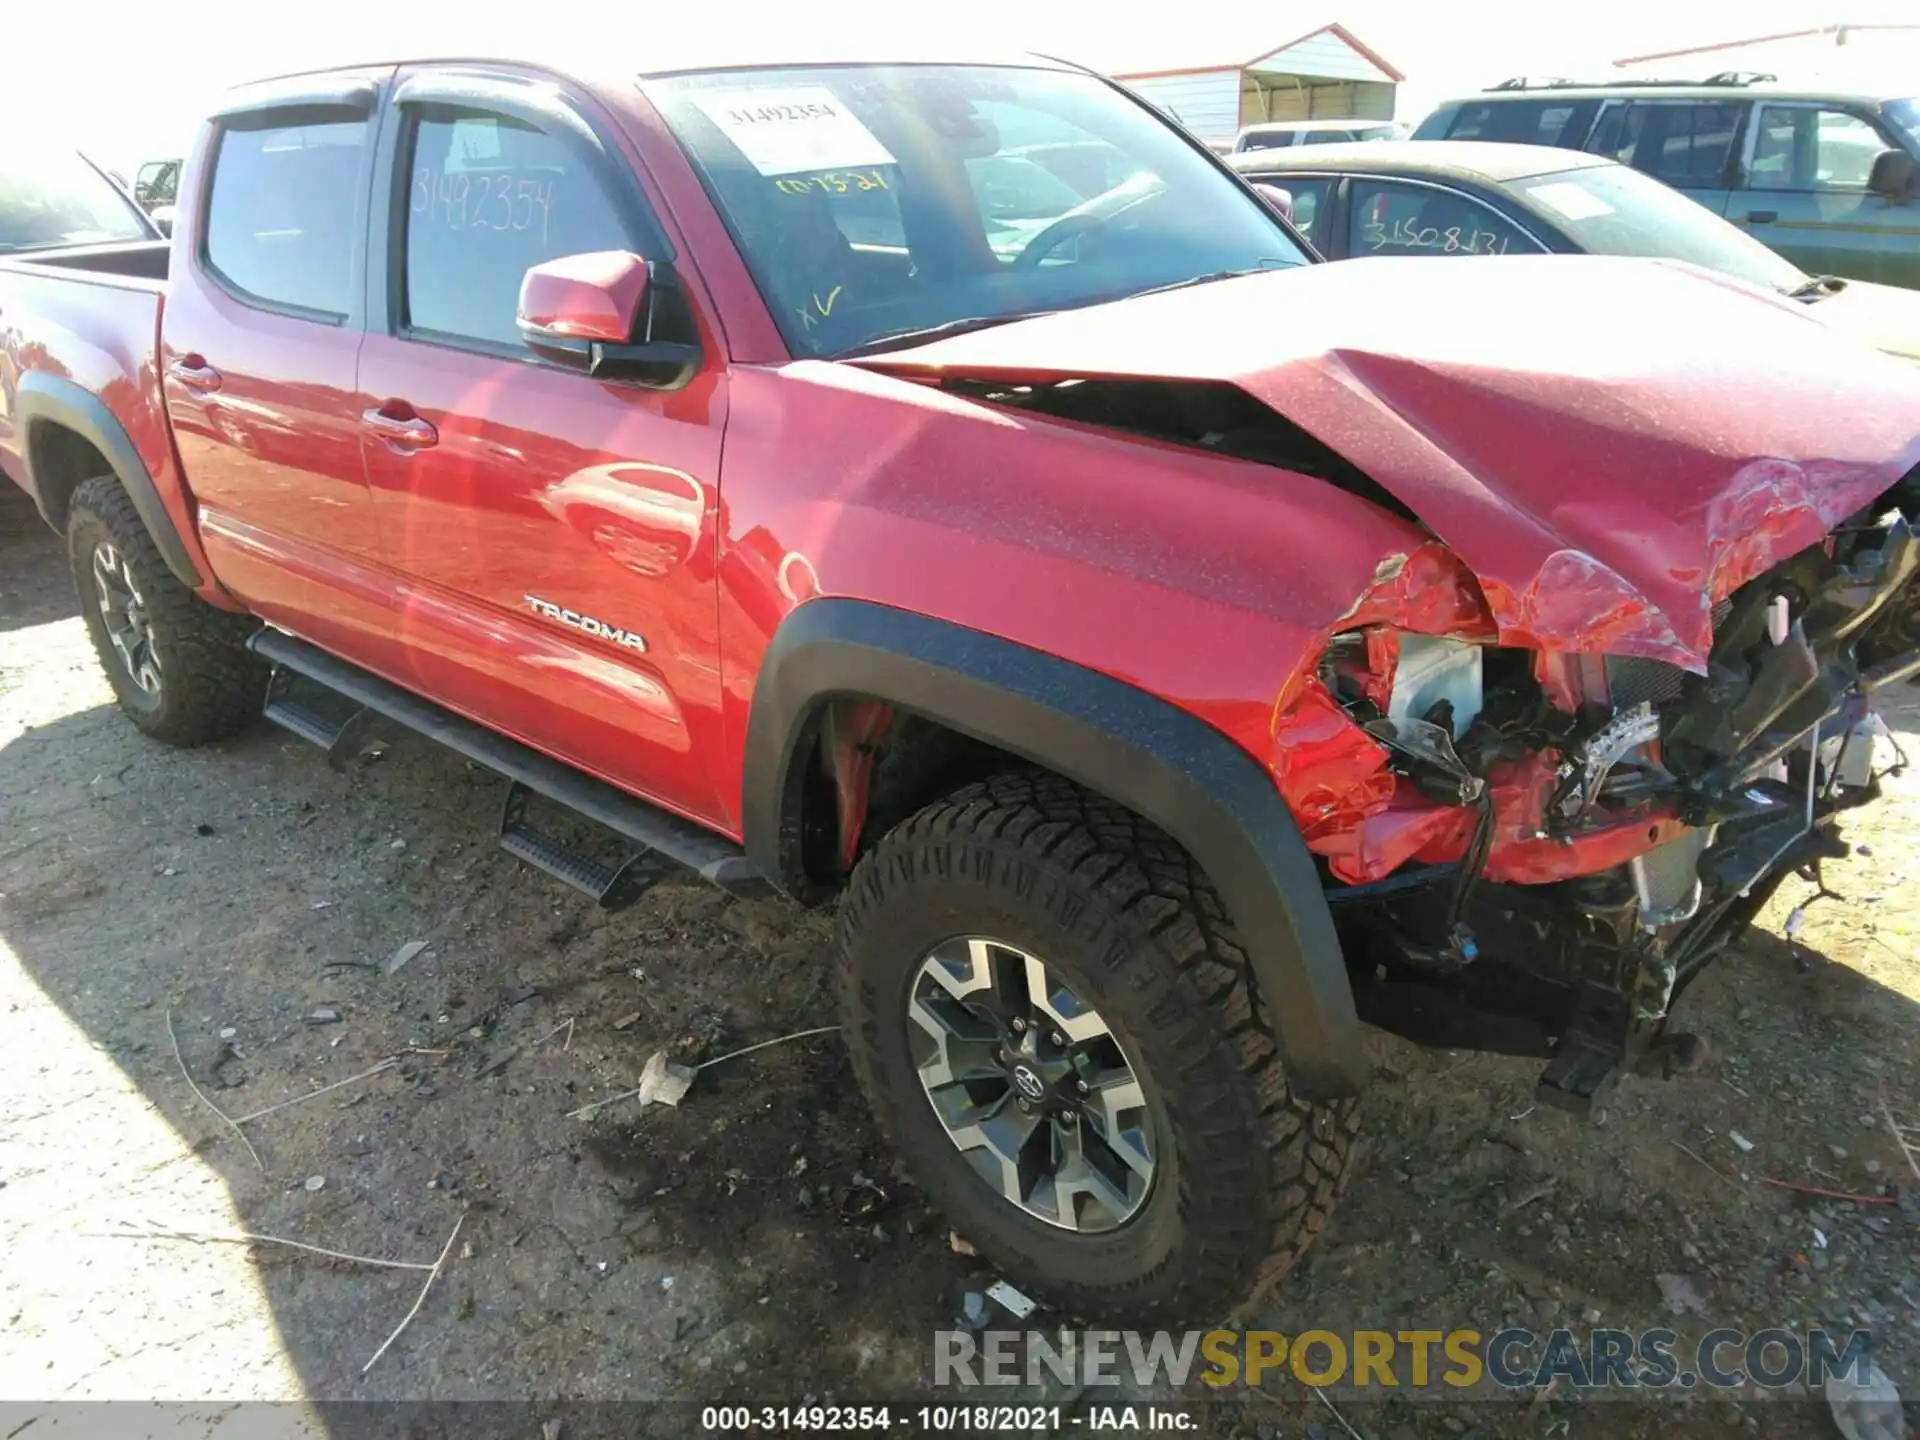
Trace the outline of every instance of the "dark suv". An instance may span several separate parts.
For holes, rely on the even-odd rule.
[[[1737,224],[1807,272],[1920,288],[1920,200],[1916,199],[1916,168],[1920,161],[1920,100],[1781,88],[1768,76],[1742,72],[1719,75],[1702,84],[1637,83],[1587,86],[1559,80],[1512,79],[1480,95],[1444,103],[1416,128],[1414,139],[1484,140],[1563,147],[1608,156],[1657,177]]]

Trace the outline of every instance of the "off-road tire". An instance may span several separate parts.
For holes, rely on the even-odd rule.
[[[72,497],[66,529],[70,566],[88,633],[123,711],[143,733],[170,745],[186,747],[233,736],[249,726],[261,713],[268,673],[265,663],[245,648],[246,639],[259,623],[250,617],[220,610],[199,599],[168,569],[142,519],[116,477],[102,476],[83,483]],[[161,677],[157,695],[140,689],[108,638],[93,571],[94,550],[104,540],[118,550],[142,597]]]
[[[859,862],[843,905],[840,995],[855,1072],[884,1131],[956,1230],[1019,1285],[1072,1314],[1145,1326],[1175,1326],[1223,1318],[1259,1296],[1286,1272],[1325,1225],[1349,1177],[1358,1117],[1353,1101],[1313,1106],[1292,1095],[1244,953],[1212,887],[1181,846],[1131,813],[1052,775],[1018,771],[967,786],[900,823]],[[934,1113],[912,1059],[905,1002],[921,961],[935,945],[960,935],[991,936],[1041,956],[1112,1029],[1142,1081],[1162,1156],[1145,1204],[1118,1229],[1083,1235],[1049,1224],[998,1193],[969,1166]]]

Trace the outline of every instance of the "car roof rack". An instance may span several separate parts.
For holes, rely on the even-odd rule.
[[[1649,88],[1678,87],[1702,88],[1711,87],[1741,87],[1778,81],[1777,75],[1769,72],[1747,71],[1722,71],[1709,76],[1705,80],[1660,79],[1615,80],[1596,82],[1548,76],[1515,76],[1489,87],[1485,93],[1564,89]]]

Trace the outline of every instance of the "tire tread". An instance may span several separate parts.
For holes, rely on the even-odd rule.
[[[116,477],[107,474],[82,483],[73,496],[68,515],[69,556],[95,647],[117,694],[123,691],[119,660],[93,622],[98,609],[90,593],[91,544],[76,554],[90,529],[95,527],[118,548],[138,582],[159,643],[165,647],[160,704],[147,710],[122,701],[122,709],[145,734],[173,746],[189,747],[240,734],[257,720],[264,700],[267,666],[246,648],[246,640],[259,623],[253,617],[220,610],[199,599],[169,570],[130,497]]]
[[[857,865],[843,911],[842,994],[856,998],[862,990],[852,962],[854,936],[897,887],[911,887],[919,871],[915,856],[954,841],[996,850],[995,881],[1007,875],[1009,859],[1052,869],[1144,935],[1180,981],[1153,1010],[1194,1047],[1226,1046],[1245,1085],[1245,1096],[1211,1095],[1189,1107],[1206,1121],[1190,1128],[1221,1143],[1202,1149],[1215,1172],[1182,1187],[1183,1213],[1195,1235],[1175,1274],[1168,1263],[1132,1282],[1133,1295],[1087,1290],[1061,1298],[1164,1320],[1192,1318],[1218,1311],[1223,1294],[1237,1296],[1243,1309],[1273,1287],[1325,1226],[1352,1172],[1359,1115],[1354,1101],[1314,1106],[1292,1095],[1250,963],[1210,882],[1182,846],[1133,813],[1049,772],[1020,769],[970,784],[899,823]],[[1202,1192],[1230,1175],[1262,1189],[1265,1214],[1225,1213]],[[1219,1068],[1200,1052],[1182,1068],[1181,1084],[1216,1085]],[[1258,1133],[1257,1150],[1240,1142],[1250,1128]],[[1114,964],[1111,952],[1090,957],[1095,964]],[[887,1106],[874,1106],[888,1129]]]

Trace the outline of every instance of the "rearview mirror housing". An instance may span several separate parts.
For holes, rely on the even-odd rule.
[[[1283,187],[1269,183],[1255,182],[1253,188],[1273,211],[1289,223],[1294,223],[1293,198],[1291,192]]]
[[[676,389],[686,384],[698,368],[701,356],[699,345],[654,338],[663,302],[675,303],[681,316],[686,313],[671,264],[623,251],[601,251],[559,257],[527,269],[520,290],[517,320],[524,341],[537,356],[602,380],[619,381],[657,389]]]
[[[1895,203],[1904,202],[1914,190],[1915,159],[1904,150],[1890,149],[1877,154],[1870,170],[1867,183],[1869,191]]]

